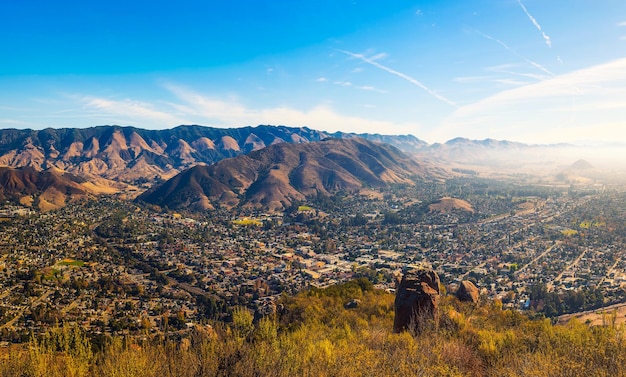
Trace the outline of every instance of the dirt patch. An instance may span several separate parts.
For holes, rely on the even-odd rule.
[[[457,210],[465,211],[470,212],[474,212],[474,210],[469,202],[460,199],[447,197],[443,197],[437,202],[429,205],[429,211],[435,212],[448,213]]]

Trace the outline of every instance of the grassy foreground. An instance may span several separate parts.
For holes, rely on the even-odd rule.
[[[243,309],[234,309],[232,323],[216,325],[212,331],[198,330],[182,341],[170,341],[116,337],[107,340],[104,346],[95,347],[80,329],[66,326],[52,329],[44,336],[28,344],[0,350],[0,376],[156,376],[160,377],[209,376],[626,376],[626,343],[622,329],[614,325],[613,318],[607,317],[607,325],[590,328],[576,321],[564,326],[554,326],[546,319],[532,320],[517,312],[503,311],[496,302],[477,306],[461,304],[450,296],[442,300],[438,327],[434,323],[419,334],[392,334],[393,310],[393,295],[372,289],[367,282],[360,280],[321,290],[312,290],[284,300],[285,310],[279,319],[265,318],[253,324],[251,313]],[[345,309],[343,304],[355,298],[361,301],[357,308]]]

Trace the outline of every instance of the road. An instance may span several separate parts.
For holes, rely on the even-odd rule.
[[[622,257],[618,257],[614,264],[608,269],[606,274],[605,275],[600,281],[597,286],[601,286],[603,282],[607,279],[621,261],[622,259]]]
[[[49,290],[45,292],[42,295],[35,299],[28,305],[23,306],[15,317],[6,323],[1,326],[0,325],[0,329],[8,328],[13,326],[16,321],[21,317],[26,309],[30,307],[31,308],[35,306],[50,295],[52,294],[53,290]]]
[[[535,263],[550,252],[557,246],[561,245],[561,241],[556,241],[553,245],[548,248],[542,253],[536,257],[528,263],[520,268],[515,273],[516,275],[520,273],[534,263]]]
[[[554,286],[562,277],[564,273],[577,265],[586,253],[588,249],[585,249],[573,262],[568,265],[565,269],[550,282],[546,284],[546,289],[547,287],[548,292],[552,291]]]

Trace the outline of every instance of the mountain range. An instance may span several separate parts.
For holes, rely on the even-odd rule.
[[[585,150],[568,144],[534,145],[489,139],[475,140],[456,138],[442,144],[429,144],[411,135],[388,135],[317,131],[306,127],[265,126],[234,128],[216,128],[193,125],[164,130],[149,130],[133,127],[107,126],[34,130],[0,129],[0,166],[4,166],[0,198],[11,198],[46,209],[59,207],[76,195],[121,193],[133,196],[150,189],[141,199],[174,208],[184,207],[209,208],[219,205],[230,206],[240,204],[277,208],[315,193],[327,194],[342,189],[355,190],[361,187],[375,187],[395,181],[406,182],[412,174],[431,179],[440,179],[455,174],[485,175],[505,177],[537,173],[553,177],[556,182],[584,182],[608,176],[597,169],[569,169],[570,162],[583,158],[593,158],[594,164],[605,151],[599,148]],[[365,144],[372,154],[363,153]],[[329,146],[339,149],[334,153]],[[337,140],[352,141],[345,144]],[[609,172],[611,177],[620,176]]]
[[[141,201],[174,209],[188,208],[195,209],[209,209],[218,206],[232,206],[241,205],[272,210],[285,208],[294,201],[321,194],[326,195],[340,191],[357,192],[363,188],[382,188],[395,183],[412,184],[412,177],[419,176],[432,178],[446,176],[445,170],[419,163],[391,145],[372,142],[361,138],[339,139],[330,138],[318,142],[302,144],[279,143],[235,158],[223,160],[209,166],[199,165],[185,171],[161,185],[149,190],[136,199]]]
[[[322,140],[329,137],[344,138],[360,137],[399,146],[406,150],[416,150],[428,144],[410,135],[392,136],[370,134],[328,133],[303,127],[261,126],[254,127],[232,128],[217,128],[198,126],[181,126],[166,130],[149,130],[131,127],[103,126],[82,129],[72,128],[34,130],[0,129],[0,166],[18,167],[31,166],[38,170],[44,170],[52,167],[81,176],[101,178],[136,185],[169,178],[190,167],[200,164],[212,164],[223,159],[248,153],[276,143],[303,143]]]

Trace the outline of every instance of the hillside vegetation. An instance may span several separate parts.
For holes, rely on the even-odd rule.
[[[177,341],[158,339],[120,337],[90,340],[77,327],[63,326],[52,329],[39,339],[33,339],[27,347],[17,346],[0,351],[0,376],[336,376],[626,376],[626,346],[622,329],[614,325],[614,319],[607,315],[606,326],[591,327],[575,321],[563,326],[553,326],[548,319],[531,319],[515,311],[501,310],[499,303],[462,304],[450,295],[442,300],[438,325],[433,324],[419,334],[391,333],[394,295],[374,289],[368,281],[362,279],[324,289],[313,289],[283,300],[279,315],[254,321],[251,313],[242,308],[233,309],[232,322],[225,324],[214,324],[213,329],[195,330],[187,337]],[[347,309],[343,306],[354,298],[360,301],[356,308]]]

